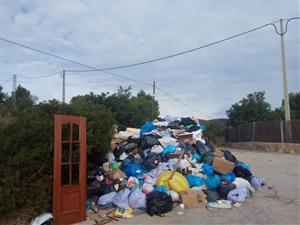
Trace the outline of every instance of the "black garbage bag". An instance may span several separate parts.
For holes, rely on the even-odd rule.
[[[203,191],[207,196],[207,201],[210,202],[214,202],[221,199],[220,195],[219,194],[216,190],[203,190]]]
[[[146,136],[143,137],[141,147],[143,149],[147,149],[153,147],[155,145],[161,145],[159,141],[157,141],[159,140],[151,136],[146,135]]]
[[[228,150],[222,150],[224,149],[220,150],[224,152],[224,157],[225,159],[234,163],[238,162],[237,161],[236,157]]]
[[[221,183],[217,189],[218,192],[222,200],[223,199],[227,199],[227,196],[230,191],[236,188],[236,186],[231,182],[226,180],[222,180]]]
[[[180,127],[180,122],[178,121],[173,121],[169,122],[167,127],[173,129],[179,129]]]
[[[194,146],[198,152],[198,153],[202,155],[206,153],[206,152],[210,152],[211,151],[209,147],[204,144],[200,141],[196,141],[196,144]]]
[[[96,180],[94,181],[87,186],[87,198],[89,199],[93,197],[94,196],[100,196],[106,194],[107,191],[105,182],[104,181],[100,181]]]
[[[147,213],[151,216],[156,215],[161,215],[170,211],[173,209],[173,204],[171,196],[164,192],[158,191],[154,191],[146,195],[146,209]]]
[[[189,117],[183,117],[181,120],[180,124],[184,126],[195,125],[197,125],[196,121],[195,121]]]
[[[150,153],[144,158],[144,162],[142,167],[146,170],[148,171],[154,169],[158,166],[160,160],[159,155],[158,155],[154,153]]]
[[[184,129],[188,132],[193,132],[199,130],[199,127],[196,125],[192,125],[191,127]]]
[[[247,169],[241,166],[235,166],[233,170],[233,171],[236,176],[236,177],[240,177],[246,179],[246,180],[250,181],[251,176],[252,178],[252,173]]]
[[[215,155],[211,152],[209,151],[205,153],[202,155],[202,162],[205,163],[212,165],[210,164],[212,164],[215,157]]]

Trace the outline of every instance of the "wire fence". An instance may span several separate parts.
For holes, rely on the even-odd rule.
[[[300,143],[300,120],[295,120],[293,121],[263,121],[244,124],[238,125],[240,126],[230,127],[225,130],[225,138],[226,142],[262,142],[285,143]]]

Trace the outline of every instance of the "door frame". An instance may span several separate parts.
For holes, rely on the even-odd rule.
[[[74,223],[86,220],[86,119],[85,117],[65,115],[54,115],[54,141],[53,182],[53,211],[55,224],[58,225]],[[61,185],[62,179],[62,175],[61,171],[62,163],[62,125],[67,123],[77,124],[79,128],[79,180],[78,184],[69,184],[65,186]],[[73,217],[71,212],[64,217],[62,213],[62,194],[69,192],[78,192],[79,189],[80,195],[79,199],[80,203],[79,202],[80,208],[78,213],[73,212]],[[70,137],[72,134],[73,130],[70,128]],[[72,144],[72,138],[70,143]]]

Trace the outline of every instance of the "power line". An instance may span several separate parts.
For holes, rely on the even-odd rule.
[[[37,76],[29,76],[31,77],[27,76],[19,75],[18,76],[24,79],[40,79],[48,77],[54,76],[60,73],[62,71],[58,71],[45,75],[35,77]]]
[[[288,24],[289,22],[293,20],[300,19],[300,17],[295,17],[287,19],[285,32],[281,33],[277,30],[275,23],[279,22],[277,21],[271,23],[268,23],[263,25],[249,30],[217,41],[191,49],[183,51],[177,53],[162,57],[145,61],[124,65],[112,67],[102,68],[96,68],[76,61],[68,59],[64,57],[44,51],[30,46],[6,39],[7,38],[0,37],[0,40],[19,46],[25,48],[53,57],[67,62],[85,67],[91,69],[89,70],[80,70],[82,71],[74,70],[67,70],[70,72],[79,72],[98,71],[111,70],[132,67],[142,65],[159,61],[175,57],[192,52],[218,44],[247,34],[255,31],[259,30],[268,26],[273,26],[275,30],[275,32],[279,35],[283,35],[287,32]]]

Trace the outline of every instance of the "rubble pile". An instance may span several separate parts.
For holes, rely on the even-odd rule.
[[[229,208],[240,205],[243,203],[264,185],[264,179],[253,175],[248,165],[238,160],[229,150],[216,148],[209,141],[203,137],[203,131],[207,128],[194,118],[175,118],[168,116],[167,117],[145,122],[140,129],[128,128],[115,134],[111,144],[112,150],[107,155],[107,161],[96,172],[94,181],[88,185],[88,199],[93,198],[98,206],[102,209],[114,208],[114,217],[132,218],[136,212],[146,212],[151,216],[164,214],[174,209],[178,215],[182,215],[185,209],[205,207],[211,211],[221,208]]]

